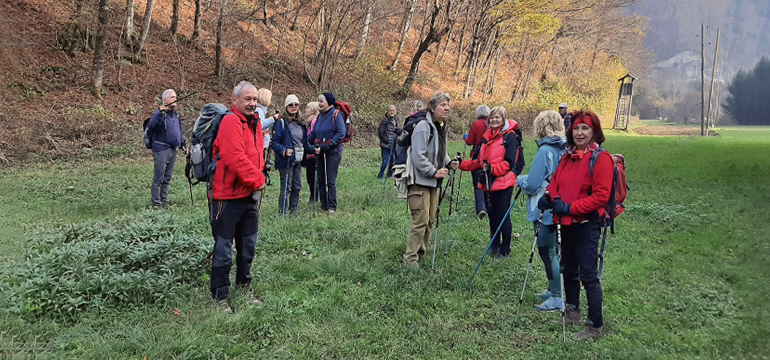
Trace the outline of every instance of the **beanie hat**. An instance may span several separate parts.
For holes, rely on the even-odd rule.
[[[333,106],[336,104],[336,100],[333,94],[329,92],[322,94],[326,100],[326,102],[330,105],[328,106]]]
[[[288,107],[290,104],[294,103],[299,104],[299,101],[297,96],[293,94],[289,94],[286,98],[284,107]]]

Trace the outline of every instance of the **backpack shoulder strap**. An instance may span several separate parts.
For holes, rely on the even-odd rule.
[[[596,163],[601,153],[606,152],[607,152],[607,150],[601,147],[596,147],[598,148],[594,151],[593,151],[591,156],[590,159],[589,170],[592,177],[593,175],[593,171]]]

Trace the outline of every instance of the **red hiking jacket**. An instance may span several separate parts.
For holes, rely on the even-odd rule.
[[[609,200],[611,189],[614,164],[608,151],[600,154],[595,164],[592,177],[589,169],[591,153],[597,148],[597,144],[593,143],[587,148],[585,153],[580,157],[574,146],[563,156],[557,168],[547,189],[553,199],[559,196],[562,200],[571,205],[570,216],[562,215],[560,225],[568,225],[584,221],[587,215],[597,211],[600,216],[604,216],[604,207]],[[554,215],[554,224],[559,220],[559,216]]]
[[[482,168],[483,161],[486,160],[491,166],[491,175],[494,179],[491,185],[491,191],[497,191],[506,189],[515,186],[516,182],[516,175],[512,170],[517,158],[518,142],[514,130],[518,129],[518,122],[509,119],[507,126],[498,130],[490,129],[483,134],[478,159],[462,161],[460,168],[464,171],[474,171]],[[479,188],[483,190],[488,191],[485,184],[479,184]]]
[[[254,191],[265,183],[263,154],[264,144],[262,128],[258,118],[252,115],[249,120],[234,107],[230,107],[233,114],[227,114],[221,122],[217,137],[213,145],[212,150],[216,160],[216,169],[213,174],[212,185],[212,200],[226,200],[237,199],[251,196]]]
[[[472,125],[469,131],[468,136],[465,140],[465,142],[468,146],[472,146],[471,155],[471,159],[477,158],[478,152],[481,145],[482,138],[484,134],[487,130],[487,118],[483,118],[481,119],[477,119]]]

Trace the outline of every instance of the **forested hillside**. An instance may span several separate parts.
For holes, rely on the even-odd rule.
[[[274,92],[274,107],[289,93],[296,93],[304,103],[321,91],[333,91],[352,104],[365,133],[391,102],[424,97],[437,90],[449,91],[456,109],[484,102],[501,103],[527,114],[519,120],[528,121],[531,113],[567,101],[573,108],[588,107],[602,113],[614,113],[617,79],[629,70],[642,72],[649,58],[642,48],[645,19],[623,15],[634,0],[432,0],[332,0],[323,2],[218,0],[71,0],[56,2],[41,0],[9,0],[0,5],[0,52],[5,60],[0,66],[0,118],[4,125],[0,130],[0,163],[26,159],[30,153],[58,154],[137,141],[141,121],[150,114],[163,88],[176,88],[181,95],[196,93],[180,107],[187,120],[207,101],[227,102],[232,85],[245,78]]]

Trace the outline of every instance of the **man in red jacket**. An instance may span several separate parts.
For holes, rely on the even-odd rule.
[[[216,160],[216,167],[211,181],[210,204],[210,218],[215,244],[212,261],[211,280],[210,290],[219,310],[228,313],[233,312],[227,302],[230,285],[229,275],[233,263],[232,256],[233,243],[237,253],[236,285],[248,291],[250,305],[261,303],[253,294],[251,287],[251,268],[258,236],[258,225],[259,215],[258,202],[265,185],[263,149],[263,135],[259,118],[254,114],[257,107],[257,88],[251,83],[243,81],[234,88],[231,110],[222,120],[212,151]]]

